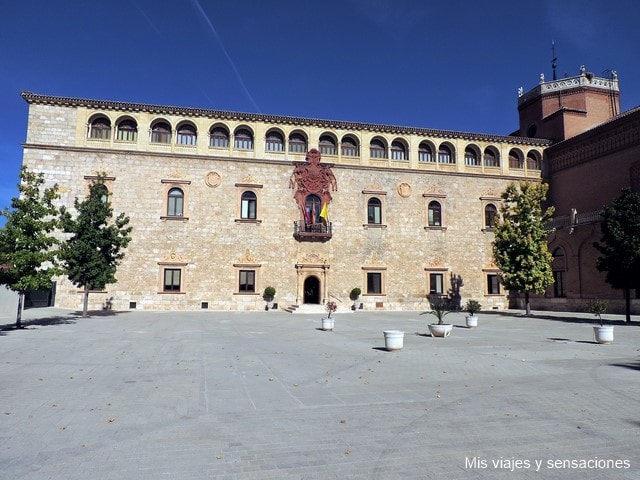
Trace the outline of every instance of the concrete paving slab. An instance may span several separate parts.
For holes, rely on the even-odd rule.
[[[320,315],[277,312],[105,312],[85,319],[62,309],[26,310],[23,330],[10,330],[11,318],[0,318],[0,385],[0,478],[27,480],[56,479],[345,479],[640,479],[640,381],[640,326],[623,324],[617,316],[614,345],[594,344],[590,315],[536,312],[533,318],[524,318],[517,312],[480,313],[479,328],[465,329],[462,313],[446,317],[456,325],[450,338],[438,339],[426,335],[428,319],[413,312],[359,312],[336,315],[335,332],[319,331]],[[382,330],[400,329],[406,332],[402,351],[385,351]]]

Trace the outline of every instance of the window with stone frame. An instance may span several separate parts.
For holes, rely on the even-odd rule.
[[[284,138],[280,132],[275,131],[271,131],[267,133],[265,147],[265,151],[276,152],[280,152],[284,151]]]
[[[370,197],[367,203],[367,224],[380,225],[382,224],[382,203],[380,199],[376,197]]]
[[[296,153],[306,153],[307,149],[307,143],[305,138],[302,134],[298,133],[292,133],[289,137],[289,152]]]
[[[241,198],[241,219],[250,219],[252,220],[257,218],[257,198],[256,194],[252,191],[243,191]]]
[[[500,160],[498,154],[492,149],[486,148],[483,155],[484,167],[500,167]]]
[[[253,136],[249,130],[241,128],[235,131],[234,138],[234,148],[241,150],[253,150]]]
[[[419,146],[418,155],[418,162],[433,162],[434,160],[431,146],[425,142],[421,142]]]
[[[498,273],[487,273],[486,277],[487,281],[487,295],[498,295],[501,293],[500,284],[500,279]]]
[[[367,288],[366,293],[369,294],[382,294],[383,289],[382,288],[382,279],[383,275],[382,272],[367,272],[366,276],[367,280],[366,284]]]
[[[328,135],[321,135],[319,141],[319,148],[322,155],[337,155],[337,151],[336,142],[332,136]]]
[[[474,148],[468,146],[465,150],[465,165],[470,166],[480,166],[480,161],[478,157],[478,155]]]
[[[98,116],[93,119],[89,124],[88,132],[88,136],[90,139],[109,140],[111,132],[111,122],[107,117],[103,116]]]
[[[121,142],[137,142],[138,129],[135,121],[131,119],[124,119],[118,122],[116,129],[117,133],[116,139]]]
[[[351,137],[343,137],[341,144],[341,155],[344,156],[356,157],[359,156],[359,150],[357,141]]]
[[[442,227],[442,207],[439,201],[434,200],[429,202],[428,209],[428,226],[433,227]]]
[[[177,128],[176,143],[179,145],[188,145],[195,146],[197,143],[197,132],[195,126],[188,124],[182,124]]]
[[[151,130],[151,143],[167,144],[171,144],[171,137],[172,133],[171,126],[166,122],[160,121],[153,124]]]
[[[218,126],[211,129],[210,133],[209,142],[209,146],[215,148],[229,148],[229,132],[223,127]]]
[[[486,229],[492,229],[494,228],[498,213],[497,207],[492,203],[488,203],[484,209],[484,225]]]
[[[398,141],[393,141],[391,145],[391,158],[394,160],[407,160],[407,155],[405,146],[402,142]]]
[[[238,293],[256,293],[256,270],[239,270],[238,275],[239,273],[238,280],[239,278],[238,287]]]

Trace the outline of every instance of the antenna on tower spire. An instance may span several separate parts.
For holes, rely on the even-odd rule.
[[[556,74],[557,58],[555,52],[555,43],[552,39],[552,61],[551,63],[552,67],[553,79],[554,81],[558,78],[556,78]]]

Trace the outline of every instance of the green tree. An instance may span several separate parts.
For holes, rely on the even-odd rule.
[[[631,321],[631,298],[630,294],[632,289],[640,288],[640,194],[624,188],[621,194],[611,205],[605,207],[602,215],[603,219],[601,223],[602,243],[594,242],[593,246],[602,254],[597,260],[596,265],[598,270],[606,273],[606,281],[615,289],[620,289],[624,291],[626,320]]]
[[[0,214],[6,218],[6,223],[0,231],[0,283],[18,294],[18,303],[16,319],[16,328],[22,328],[22,314],[25,293],[30,290],[50,289],[53,276],[60,274],[56,257],[59,240],[52,234],[58,225],[58,211],[53,202],[58,198],[57,185],[47,188],[42,188],[45,183],[44,174],[32,172],[23,166],[20,173],[19,196],[12,198],[11,209],[5,209]]]
[[[115,283],[117,266],[124,257],[123,249],[129,244],[132,227],[128,226],[129,218],[122,213],[114,219],[108,189],[104,183],[105,175],[101,173],[91,184],[88,197],[81,202],[76,198],[74,204],[77,214],[75,220],[63,206],[61,213],[61,221],[64,232],[73,235],[62,245],[61,258],[64,271],[72,283],[83,290],[83,317],[87,317],[89,290],[103,290],[107,284]]]
[[[519,186],[511,182],[501,196],[503,203],[500,217],[496,221],[494,232],[493,253],[497,265],[501,271],[501,282],[506,289],[523,292],[525,296],[526,315],[530,315],[530,293],[542,294],[548,285],[553,284],[553,275],[551,265],[552,257],[547,247],[547,231],[545,226],[553,214],[554,208],[550,207],[543,211],[542,204],[545,200],[548,186],[540,183],[520,182]]]

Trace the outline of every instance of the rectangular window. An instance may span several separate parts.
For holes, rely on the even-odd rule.
[[[500,289],[499,276],[496,274],[487,274],[487,293],[491,295],[492,294],[500,294]]]
[[[255,270],[239,270],[239,292],[255,292]]]
[[[176,269],[168,268],[164,270],[164,282],[163,291],[168,292],[179,292],[181,289],[181,269]]]
[[[554,297],[566,297],[565,284],[565,271],[553,271],[554,281]]]
[[[367,294],[382,294],[382,273],[374,272],[367,272]]]
[[[429,288],[430,294],[443,294],[444,290],[443,279],[444,277],[442,273],[429,273]]]

